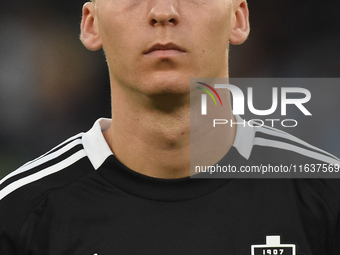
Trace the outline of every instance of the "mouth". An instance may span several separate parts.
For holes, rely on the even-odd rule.
[[[186,53],[186,50],[183,48],[173,43],[168,43],[164,44],[156,44],[154,45],[143,53],[144,55],[158,57],[163,57],[165,58],[174,56],[181,55]]]

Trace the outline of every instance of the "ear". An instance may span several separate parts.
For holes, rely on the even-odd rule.
[[[88,2],[84,4],[83,9],[83,14],[81,24],[81,33],[80,38],[82,42],[86,48],[93,51],[98,50],[102,47],[102,41],[100,35],[98,31],[97,22],[95,18],[95,4],[91,2]]]
[[[249,19],[249,12],[246,0],[234,0],[234,10],[232,24],[232,29],[231,34],[229,39],[230,43],[235,44],[240,44],[244,42],[247,38],[249,34],[250,30]]]

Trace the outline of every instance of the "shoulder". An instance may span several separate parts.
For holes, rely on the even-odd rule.
[[[250,167],[246,173],[250,176],[261,174],[261,178],[336,178],[340,180],[340,161],[337,157],[290,134],[280,130],[266,126],[250,126],[245,124],[243,125],[238,125],[235,140],[233,145],[242,157],[241,163]],[[238,122],[242,124],[239,120]]]
[[[280,130],[266,126],[261,126],[257,127],[253,127],[251,132],[249,129],[248,132],[252,133],[249,145],[251,152],[249,155],[250,159],[256,162],[265,163],[281,163],[279,164],[288,163],[324,163],[336,165],[340,165],[340,159],[328,152],[310,144],[307,142],[300,139],[295,136]]]
[[[38,190],[44,191],[62,186],[78,178],[89,171],[96,170],[112,153],[103,136],[102,131],[110,125],[111,121],[108,119],[98,119],[90,130],[85,133],[80,133],[68,139],[40,157],[27,163],[1,180],[0,181],[0,200],[3,204],[7,197],[10,197],[34,187],[33,194],[39,194]]]
[[[25,219],[34,208],[45,199],[51,191],[65,187],[81,178],[94,169],[88,159],[82,142],[83,132],[72,137],[59,145],[40,157],[27,163],[15,171],[8,175],[0,181],[0,236],[6,231],[14,232],[19,230]]]
[[[91,129],[85,133],[81,133],[70,138],[40,157],[27,163],[1,180],[0,181],[0,253],[14,253],[7,251],[12,251],[19,236],[22,227],[32,212],[51,196],[61,194],[68,196],[68,194],[62,193],[69,188],[78,186],[73,184],[84,183],[95,175],[96,171],[112,153],[101,132],[111,124],[111,120],[107,119],[98,119]]]
[[[302,170],[307,172],[294,175],[295,179],[287,179],[286,181],[292,183],[296,191],[320,201],[330,210],[334,218],[340,218],[340,161],[337,157],[290,134],[281,130],[266,126],[259,126],[247,130],[248,136],[249,155],[248,159],[255,164],[260,164],[266,166],[284,165],[288,167],[292,173],[294,168],[298,172]]]

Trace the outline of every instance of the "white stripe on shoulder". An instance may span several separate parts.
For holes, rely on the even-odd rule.
[[[258,137],[254,139],[254,145],[271,147],[280,149],[285,150],[292,151],[310,158],[319,160],[327,163],[336,165],[340,164],[340,161],[322,154],[302,148],[292,144],[286,143],[279,141],[271,140]]]
[[[6,176],[1,180],[0,181],[0,185],[10,178],[17,175],[34,168],[58,157],[71,149],[76,146],[83,143],[81,139],[77,139],[66,145],[63,148],[61,144],[55,148],[61,147],[59,150],[56,151],[50,154],[45,154],[37,159],[32,161],[31,162],[30,164],[26,164],[11,173]],[[68,141],[72,140],[73,139],[69,139]],[[65,144],[66,142],[62,143]]]
[[[265,127],[256,127],[255,130],[257,132],[261,132],[270,135],[287,139],[305,146],[320,152],[329,156],[335,159],[336,160],[340,161],[340,159],[328,152],[323,150],[308,143],[290,134],[280,130],[271,128],[269,127],[263,128]]]
[[[237,128],[233,146],[237,149],[241,156],[248,160],[251,154],[253,147],[253,142],[255,135],[255,128],[245,124],[243,125],[238,125]],[[237,115],[235,115],[237,122],[241,123],[245,123],[245,120],[244,120]]]
[[[50,150],[44,154],[37,158],[33,160],[26,163],[22,166],[20,167],[23,167],[32,163],[40,159],[48,154],[52,151],[57,149],[61,147],[65,144],[75,139],[80,138],[82,137],[84,133],[80,133],[76,135],[75,135],[72,137],[71,137],[55,147]]]
[[[1,200],[9,194],[19,188],[36,181],[50,175],[60,171],[73,164],[84,157],[88,156],[87,155],[84,149],[82,149],[64,160],[52,166],[42,170],[36,173],[20,179],[10,184],[0,191],[0,200]]]

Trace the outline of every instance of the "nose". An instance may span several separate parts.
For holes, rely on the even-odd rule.
[[[151,4],[150,11],[148,16],[149,24],[153,26],[157,26],[162,25],[160,26],[173,25],[178,25],[180,16],[178,10],[178,1],[176,0],[153,0]]]

